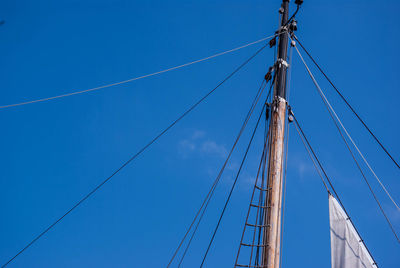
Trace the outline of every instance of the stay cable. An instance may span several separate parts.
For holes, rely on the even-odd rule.
[[[214,230],[208,246],[204,255],[201,263],[200,268],[204,265],[206,258],[213,243],[215,237],[218,230],[223,217],[235,187],[237,183],[238,178],[240,174],[247,156],[253,140],[257,130],[259,123],[264,111],[266,105],[263,105],[261,112],[249,142],[239,168],[237,172],[236,176],[225,203],[220,215],[218,222]]]
[[[141,154],[161,137],[169,130],[173,127],[193,110],[216,90],[246,65],[262,51],[267,45],[266,43],[259,49],[250,57],[225,78],[215,87],[211,90],[182,114],[166,128],[163,130],[148,143],[143,147],[129,159],[113,172],[112,174],[99,184],[81,199],[76,203],[66,212],[59,218],[38,235],[24,247],[15,255],[2,265],[3,268],[10,263],[39,239],[49,231],[61,221],[74,210],[84,202],[124,168]]]
[[[322,69],[320,66],[312,56],[310,53],[303,45],[294,34],[293,37],[305,52],[311,60],[330,84],[333,87],[336,92],[349,108],[351,111],[361,123],[373,138],[387,155],[396,166],[400,169],[400,165],[399,164],[389,152],[386,148],[373,132],[368,126],[365,122],[355,110],[349,102],[339,90],[332,81]]]
[[[346,128],[345,127],[335,111],[323,92],[321,88],[317,82],[315,78],[298,49],[296,46],[295,48],[299,56],[306,68],[308,73],[309,74],[319,93],[322,99],[328,110],[332,116],[333,120],[338,122],[348,138],[351,142],[358,153],[366,165],[378,182],[386,194],[400,212],[400,208],[396,201],[393,198],[387,189],[377,175],[356,144]]]
[[[237,136],[233,145],[225,161],[211,187],[195,216],[180,242],[169,262],[167,268],[171,265],[190,232],[192,232],[192,234],[185,248],[184,252],[181,257],[178,267],[180,266],[189,248],[198,228],[201,221],[207,209],[209,203],[214,193],[215,189],[218,184],[232,154],[238,143],[257,104],[260,98],[265,87],[265,83],[263,81],[254,99],[248,112]],[[196,225],[192,231],[192,228],[196,222]]]
[[[222,52],[200,59],[176,66],[172,67],[159,71],[140,76],[113,83],[108,84],[92,88],[59,95],[43,98],[22,102],[0,106],[0,109],[4,109],[9,108],[31,104],[53,100],[66,97],[87,93],[124,84],[138,80],[150,77],[185,67],[191,65],[205,61],[211,59],[227,54],[234,52],[239,50],[262,42],[275,37],[279,34],[276,34],[271,36],[265,37],[256,41],[248,43],[244,45]]]

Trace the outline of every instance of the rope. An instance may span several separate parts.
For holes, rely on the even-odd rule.
[[[264,189],[264,183],[265,177],[264,177],[266,162],[270,140],[270,129],[267,130],[267,124],[270,118],[270,115],[268,115],[268,119],[266,118],[264,126],[264,144],[263,155],[260,164],[261,164],[260,168],[262,168],[261,173],[261,185],[261,189]],[[259,194],[259,198],[256,213],[255,225],[257,225],[259,215],[260,217],[259,226],[262,226],[262,222],[263,208],[261,208],[263,201],[263,191],[261,190]],[[266,99],[267,103],[269,98],[270,97],[275,80],[276,76],[276,72],[275,71],[273,80],[271,82],[269,91]],[[257,231],[261,232],[261,227],[259,228],[254,228],[253,232],[252,241],[251,245],[255,245],[254,244]],[[255,266],[259,265],[258,264],[258,254],[260,247],[256,247]],[[249,266],[251,266],[252,258],[253,256],[254,246],[252,246],[250,255],[249,260]],[[241,246],[240,246],[235,264],[237,264],[240,250]],[[258,237],[257,245],[260,245],[260,234]],[[258,171],[255,186],[257,185],[258,177],[260,174]],[[246,228],[247,218],[243,231],[243,237]],[[266,111],[266,115],[269,114],[269,111]],[[251,208],[249,207],[248,214]],[[254,187],[253,192],[254,194],[255,189]],[[275,60],[275,55],[274,58]],[[252,198],[253,200],[253,195]],[[250,205],[251,207],[251,202]]]
[[[334,117],[335,114],[337,119],[337,117],[336,113],[334,114],[333,115],[334,111],[329,109],[329,108],[328,104],[324,101],[325,104],[329,113],[345,144],[353,160],[356,164],[361,174],[378,206],[381,212],[385,218],[389,226],[397,241],[400,243],[400,240],[393,226],[383,208],[381,204],[373,190],[359,164],[352,151],[341,130],[337,122]],[[344,128],[343,124],[341,124],[342,128],[343,128],[347,135],[349,135],[347,131]],[[353,143],[354,146],[358,149],[355,145],[350,136],[350,139]],[[326,95],[320,95],[322,96],[320,97],[324,96]],[[339,123],[341,123],[340,121],[339,119]],[[326,101],[326,96],[325,99]]]
[[[300,6],[298,3],[296,9],[294,13],[287,21],[284,26],[286,26],[294,19],[300,8]]]
[[[255,194],[261,169],[264,165],[265,159],[267,152],[267,145],[269,141],[268,136],[267,138],[266,132],[267,120],[265,121],[264,134],[264,142],[263,149],[255,181],[250,201],[245,222],[243,229],[238,251],[236,257],[235,263],[235,267],[239,267],[238,262],[241,250],[244,237],[246,229],[246,225],[248,222],[251,209],[251,205],[253,202]],[[251,252],[248,265],[251,266],[252,259],[254,246],[255,236],[257,228],[254,228],[253,237],[251,245]],[[261,199],[259,199],[256,215],[255,224],[257,224],[259,212],[261,204]],[[267,100],[270,95],[272,90],[274,79],[272,79],[268,94],[267,93]],[[263,180],[261,183],[261,189],[263,189]],[[263,192],[264,191],[260,191],[260,196]],[[275,79],[275,74],[274,77]]]
[[[293,38],[298,42],[301,47],[306,53],[319,70],[335,90],[349,108],[370,134],[375,140],[383,150],[397,167],[400,169],[400,165],[397,162],[384,146],[381,142],[367,125],[358,114],[355,110],[350,104],[344,96],[333,83],[331,80],[322,69],[319,65],[314,59],[308,51],[298,39],[294,34]]]
[[[155,142],[169,130],[174,126],[201,103],[217,89],[222,85],[241,69],[263,50],[267,45],[265,45],[258,50],[254,54],[238,67],[224,79],[215,87],[193,105],[182,114],[166,128],[135,154],[127,161],[123,164],[107,178],[86,195],[80,200],[70,209],[54,222],[38,235],[14,256],[1,266],[4,267],[6,266],[33,244],[69,214],[98,190],[125,167],[142,153],[150,146]]]
[[[293,117],[295,122],[296,130],[300,130],[299,134],[302,139],[304,145],[305,145],[304,140],[307,144],[306,149],[307,145],[310,150],[309,152],[308,148],[307,150],[309,153],[311,151],[319,166],[325,176],[337,199],[346,214],[349,215],[347,211],[335,189],[332,183],[324,169],[315,152],[304,133],[297,119],[294,115],[294,113],[291,113]],[[363,239],[361,239],[361,241],[364,245],[375,264],[377,263],[373,257],[373,256],[365,243]],[[358,230],[350,217],[349,216],[349,221],[350,221],[359,237],[362,238]],[[328,195],[330,195],[331,194],[325,183],[324,184],[327,189]],[[321,174],[318,168],[317,170],[321,177],[322,178]],[[314,161],[313,159],[313,163],[315,163]]]
[[[381,212],[385,218],[392,232],[399,243],[400,243],[399,237],[398,236],[393,226],[383,208],[381,204],[373,190],[363,171],[354,154],[350,147],[341,130],[338,124],[334,119],[333,121],[336,127],[350,154],[352,158],[360,172],[372,195],[376,202]],[[330,110],[329,112],[333,120],[333,116]]]
[[[118,82],[113,83],[100,86],[84,90],[68,93],[50,97],[44,98],[23,102],[12,104],[0,106],[0,109],[8,108],[30,104],[52,100],[71,96],[90,92],[95,91],[102,89],[124,84],[138,80],[161,74],[191,65],[205,61],[220,56],[234,52],[252,45],[257,44],[264,41],[273,38],[279,34],[274,34],[276,35],[269,36],[250,43],[222,52],[213,55],[197,60],[180,65],[169,68],[156,72],[132,78]]]
[[[307,145],[305,140],[304,140],[303,136],[300,131],[298,125],[298,123],[294,116],[295,115],[292,115],[295,120],[295,128],[299,135],[303,144],[307,151],[309,156],[312,161],[315,168],[327,192],[330,193],[329,189],[326,183],[324,178],[323,177],[319,168],[318,168],[314,158],[311,153],[310,150]]]
[[[247,213],[245,222],[242,233],[241,239],[239,245],[238,251],[236,257],[235,264],[234,268],[238,266],[238,261],[240,254],[244,237],[246,229],[246,225],[248,222],[250,214],[251,209],[251,205],[254,199],[255,193],[255,191],[257,187],[259,176],[264,159],[264,156],[266,152],[266,142],[264,142],[263,149],[261,156],[260,162],[257,171],[257,173],[251,197]],[[252,253],[254,247],[252,246],[251,249],[250,261],[249,266],[251,265]],[[256,215],[258,216],[258,213],[259,207],[257,207],[257,211]],[[253,241],[252,245],[254,245],[254,240]],[[257,219],[256,217],[256,221],[257,223]]]
[[[215,237],[227,207],[231,197],[241,171],[245,161],[247,157],[248,152],[250,148],[254,137],[258,127],[259,123],[264,111],[266,105],[263,105],[262,109],[253,132],[241,163],[237,173],[235,179],[228,196],[216,226],[210,241],[201,263],[200,268],[203,267],[204,263]]]
[[[265,228],[261,227],[267,222],[266,215],[266,211],[268,210],[269,202],[268,203],[269,197],[270,192],[269,189],[265,194],[265,200],[264,197],[264,191],[260,191],[259,197],[259,201],[258,205],[260,209],[259,211],[257,207],[256,225],[257,221],[259,215],[259,219],[258,221],[259,227],[254,229],[253,236],[253,240],[252,244],[254,244],[254,236],[256,232],[258,232],[257,241],[257,245],[261,245],[262,243],[265,247],[267,245],[263,243],[267,240],[263,240],[261,236],[264,235],[263,229]],[[261,189],[265,189],[263,184],[265,183],[268,190],[268,180],[267,182],[270,168],[270,164],[267,160],[271,154],[272,130],[271,125],[272,121],[270,117],[269,122],[265,121],[265,129],[268,125],[268,131],[264,134],[267,146],[267,149],[264,158],[263,166],[261,176]],[[260,255],[263,256],[260,253],[261,247],[257,247],[255,255],[255,266],[259,266]],[[267,161],[268,163],[267,177],[266,173]],[[263,204],[266,208],[262,208]],[[262,263],[265,260],[261,260]]]
[[[181,241],[179,246],[176,250],[167,267],[168,268],[171,264],[188,234],[189,233],[199,214],[201,212],[200,216],[189,240],[179,262],[178,267],[180,267],[184,259],[194,237],[200,224],[211,199],[213,195],[217,185],[228,162],[248,122],[259,100],[266,85],[264,79],[255,97],[241,128],[233,146],[217,177],[210,190],[197,213],[196,217],[195,217],[187,231],[184,237]],[[204,210],[203,208],[204,205]]]
[[[258,222],[259,227],[254,227],[253,234],[252,234],[251,251],[249,261],[249,267],[252,263],[253,254],[254,248],[256,235],[258,231],[257,241],[257,245],[260,245],[260,235],[262,231],[263,219],[264,212],[264,208],[262,208],[263,204],[264,193],[263,189],[265,189],[265,177],[264,175],[268,152],[269,150],[270,136],[268,132],[266,136],[264,133],[264,154],[260,163],[261,173],[260,175],[259,171],[257,175],[261,177],[260,189],[258,197],[258,204],[256,212],[256,217],[254,223],[256,226]],[[255,260],[254,265],[256,266],[258,265],[259,251],[260,247],[256,247]],[[246,229],[249,226],[245,226]],[[265,123],[267,124],[267,120]]]
[[[400,210],[399,206],[392,197],[375,172],[374,171],[362,153],[356,144],[343,124],[333,108],[327,99],[325,95],[317,82],[314,77],[304,59],[298,49],[295,47],[297,52],[306,68],[316,87],[328,110],[332,110],[331,111],[333,115],[336,119],[353,145],[356,149],[358,153],[361,157],[382,188],[395,206],[396,206],[398,210]]]

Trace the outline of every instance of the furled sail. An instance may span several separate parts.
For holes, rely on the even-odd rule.
[[[377,267],[354,227],[348,216],[335,198],[330,193],[329,198],[329,209],[330,225],[331,247],[331,260],[332,268],[375,268]]]

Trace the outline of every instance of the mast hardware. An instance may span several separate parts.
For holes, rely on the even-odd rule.
[[[288,32],[288,28],[287,25],[283,25],[285,26],[281,26],[275,33],[276,35],[280,35],[285,32]]]
[[[295,120],[294,119],[293,115],[289,115],[288,118],[288,122],[291,123]]]
[[[269,47],[271,48],[275,46],[276,44],[276,37],[275,37],[269,41]]]
[[[287,102],[283,97],[277,96],[276,97],[274,102],[276,103],[285,102],[286,103]]]
[[[289,105],[287,106],[288,112],[289,114],[293,116],[294,114],[291,106]]]
[[[294,114],[290,105],[288,105],[288,122],[291,123],[294,121]]]
[[[281,64],[285,66],[287,69],[289,66],[290,65],[286,62],[288,61],[286,61],[281,58],[280,57],[277,61],[277,63]]]
[[[293,18],[289,25],[289,30],[292,31],[297,31],[297,21],[294,19]]]
[[[284,102],[285,104],[286,102],[286,101],[283,97],[277,96],[276,95],[272,104],[273,105],[272,108],[272,112],[278,112],[280,103]]]
[[[271,80],[272,76],[272,72],[275,70],[275,66],[274,65],[270,67],[269,68],[269,69],[265,76],[264,77],[267,83]]]

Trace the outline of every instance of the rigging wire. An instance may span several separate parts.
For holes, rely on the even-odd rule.
[[[238,266],[238,262],[241,250],[246,229],[246,225],[247,225],[250,213],[251,207],[252,202],[253,202],[259,178],[260,172],[263,173],[265,169],[265,163],[269,141],[269,135],[267,135],[267,124],[269,116],[266,115],[264,130],[264,142],[263,149],[255,181],[252,193],[250,200],[250,204],[248,209],[246,218],[238,250],[236,257],[235,263],[235,267]],[[275,73],[268,92],[266,100],[268,101],[269,96],[270,96],[275,79],[277,73]],[[259,197],[259,203],[257,207],[256,218],[255,223],[257,224],[259,212],[261,205],[261,200]],[[249,260],[249,267],[250,267],[252,260],[254,246],[251,246],[251,252]],[[254,245],[255,237],[257,228],[254,228],[253,237],[251,245]],[[261,189],[263,189],[263,182],[264,176],[262,175]],[[260,191],[260,195],[264,192]],[[265,112],[268,113],[268,111]]]
[[[3,268],[10,263],[33,244],[74,210],[85,201],[125,167],[136,158],[168,131],[193,110],[209,96],[246,65],[264,49],[268,44],[265,44],[259,49],[250,57],[246,60],[240,65],[231,73],[225,78],[215,87],[195,103],[188,109],[183,113],[174,121],[166,128],[162,131],[136,153],[128,160],[124,163],[109,176],[70,208],[70,209],[38,235],[15,255],[2,265]]]
[[[315,162],[314,158],[315,157],[317,159],[315,153],[313,153],[314,157],[312,156],[312,155],[310,151],[309,146],[307,146],[308,142],[307,141],[307,145],[305,140],[303,137],[302,133],[304,134],[302,131],[301,134],[298,125],[298,123],[292,111],[291,110],[291,115],[292,115],[295,121],[295,125],[294,123],[297,133],[298,131],[299,137],[300,137],[303,144],[306,149],[309,156],[312,161],[315,168],[327,192],[330,193],[330,191],[320,170],[317,166],[316,162]],[[320,166],[322,170],[322,165],[320,165]],[[330,182],[330,184],[332,188],[332,184]],[[337,196],[336,192],[335,195]]]
[[[270,191],[266,191],[264,200],[264,191],[261,190],[259,194],[259,199],[255,224],[256,226],[258,221],[259,228],[254,228],[253,235],[252,245],[254,245],[255,236],[258,230],[257,241],[257,245],[260,245],[262,242],[261,234],[263,233],[263,228],[262,226],[266,220],[266,215],[265,210],[268,208],[262,208],[263,204],[266,207],[270,205],[268,203]],[[265,113],[268,113],[268,120],[265,120],[264,131],[264,135],[265,143],[267,147],[264,159],[261,176],[261,189],[264,189],[264,183],[266,184],[265,186],[268,187],[268,183],[266,178],[268,175],[266,176],[267,159],[271,153],[270,149],[272,140],[272,131],[271,127],[272,122],[271,118],[272,116],[271,109]],[[255,260],[255,266],[259,266],[260,253],[261,247],[256,247]],[[272,102],[272,95],[274,94],[268,94],[267,101],[270,105]],[[271,89],[273,85],[277,76],[277,72],[275,70],[275,75],[271,87]],[[270,167],[269,168],[270,162],[268,162],[268,168],[267,173],[269,173]],[[249,266],[251,263],[252,253],[251,251],[250,261]],[[277,50],[274,56],[276,60]]]
[[[269,117],[267,115],[268,111],[266,111],[266,115],[264,129],[264,142],[262,154],[254,185],[246,218],[238,250],[236,257],[235,263],[235,267],[238,266],[238,262],[241,250],[246,229],[246,225],[247,225],[250,213],[251,207],[254,197],[258,182],[260,171],[264,174],[265,167],[264,169],[266,158],[269,141],[269,135],[267,135],[267,124]],[[257,228],[254,228],[253,237],[251,245],[251,252],[249,260],[249,266],[251,265],[254,247],[254,243],[256,235]],[[265,101],[268,101],[269,96],[270,96],[275,79],[277,73],[274,73],[274,78],[271,82],[270,88],[267,96]],[[261,200],[259,197],[259,203],[257,207],[256,217],[255,224],[257,224],[259,212],[260,211],[260,215],[262,214],[260,210],[261,205]],[[263,189],[263,185],[264,175],[262,174],[261,189]],[[262,195],[263,191],[260,191],[260,196]]]
[[[259,224],[258,230],[254,227],[252,245],[254,245],[254,237],[257,231],[258,231],[257,241],[257,245],[261,245],[264,242],[261,237],[264,229],[263,225],[265,225],[266,221],[266,211],[269,204],[269,197],[270,191],[268,190],[264,193],[265,192],[261,190],[259,195],[259,199],[255,224],[257,224],[257,218],[258,220],[258,226]],[[261,176],[261,187],[259,188],[264,189],[264,184],[268,188],[268,177],[271,163],[267,161],[267,158],[270,157],[271,152],[272,134],[272,130],[271,126],[272,122],[271,117],[271,113],[269,120],[265,122],[264,137],[265,135],[265,142],[267,146],[266,152],[264,156],[264,159]],[[259,266],[260,253],[261,247],[256,247],[255,260],[255,266]],[[268,125],[268,129],[266,133],[265,131]],[[266,167],[267,169],[267,176],[266,173]],[[265,205],[265,208],[261,207]],[[266,195],[264,199],[264,194]],[[250,263],[251,265],[251,258]]]
[[[284,26],[287,26],[295,17],[299,10],[301,5],[299,4],[297,4],[296,9],[292,16],[288,19]]]
[[[354,142],[351,138],[341,122],[337,116],[337,115],[333,109],[330,105],[326,98],[323,94],[323,92],[321,96],[325,97],[323,99],[329,113],[335,125],[338,130],[340,135],[344,142],[353,160],[356,164],[361,174],[378,206],[382,214],[385,218],[389,226],[397,241],[398,242],[400,243],[400,240],[393,226],[383,208],[367,179],[362,169],[352,151],[339,126],[338,123],[340,123],[345,132],[357,150],[358,148]],[[314,78],[311,73],[311,76],[315,82],[318,89],[319,88],[320,89]],[[361,155],[364,160],[366,161],[364,157]],[[370,167],[367,161],[367,166]],[[336,117],[338,121],[335,120],[335,116]],[[379,183],[381,181],[377,178]],[[377,175],[372,171],[375,176]],[[360,153],[359,149],[358,152]],[[331,107],[331,109],[328,108]],[[389,197],[391,197],[390,194]]]
[[[265,109],[266,105],[264,104],[261,111],[255,127],[244,155],[239,168],[236,175],[235,179],[228,196],[222,211],[221,212],[219,219],[212,236],[206,251],[203,257],[202,262],[199,268],[203,267],[204,263],[215,237],[227,207],[231,197],[241,171],[248,154],[250,148],[254,137],[256,133],[259,123]]]
[[[376,202],[381,212],[385,218],[389,226],[397,241],[398,242],[400,243],[399,237],[396,232],[386,213],[372,188],[363,171],[355,156],[348,143],[339,127],[338,123],[334,120],[333,121],[334,123],[339,132],[339,133],[347,148],[352,158],[360,172],[372,195]],[[330,111],[330,114],[333,120],[333,116]]]
[[[234,52],[239,50],[253,45],[275,37],[280,34],[276,34],[271,36],[265,37],[256,41],[248,43],[244,45],[225,51],[216,54],[197,60],[176,66],[152,73],[140,76],[117,82],[96,87],[84,90],[58,95],[50,97],[43,98],[17,103],[5,105],[0,106],[0,109],[8,108],[30,104],[52,100],[71,96],[91,92],[96,91],[102,89],[124,84],[138,80],[161,74],[178,69],[191,65],[205,61],[220,56]]]
[[[364,121],[355,110],[349,102],[334,84],[331,80],[312,56],[309,52],[298,39],[294,34],[293,38],[298,42],[301,47],[306,53],[311,60],[316,66],[322,74],[327,80],[341,98],[349,108],[356,117],[370,134],[378,144],[392,161],[400,170],[400,166],[399,164],[389,152],[379,139],[377,137],[367,125]]]
[[[255,195],[255,191],[257,187],[258,182],[260,173],[264,160],[264,155],[266,154],[267,142],[265,138],[264,140],[263,150],[262,152],[260,162],[257,171],[257,173],[252,193],[250,200],[250,204],[247,213],[245,222],[242,233],[241,239],[239,245],[238,252],[236,256],[235,265],[235,267],[238,266],[238,261],[240,254],[243,241],[246,229],[246,225],[248,221],[250,215],[251,205],[253,201]],[[252,255],[250,257],[250,261],[249,266],[251,263]],[[253,246],[251,249],[251,255],[253,250]],[[258,217],[258,212],[256,214]],[[254,240],[253,242],[252,245],[254,244]],[[257,207],[258,211],[259,207]],[[256,217],[256,221],[257,223],[257,219]],[[254,239],[254,235],[253,237],[253,241]]]
[[[265,135],[264,144],[264,153],[262,158],[260,162],[261,174],[258,172],[257,176],[260,175],[261,177],[261,181],[259,193],[258,198],[258,203],[256,213],[256,217],[254,223],[255,226],[252,234],[251,251],[249,258],[249,267],[251,266],[252,262],[254,247],[256,247],[255,260],[255,265],[258,266],[259,252],[260,247],[255,246],[255,241],[257,232],[258,232],[257,241],[257,245],[260,245],[260,236],[263,229],[262,224],[264,212],[264,208],[262,208],[264,199],[264,193],[263,188],[264,190],[265,176],[265,170],[266,164],[270,141],[270,132]],[[243,238],[245,234],[245,229],[249,226],[246,226],[247,220],[246,220],[243,232]],[[250,213],[251,207],[253,200],[250,201],[249,209],[248,213]],[[254,188],[253,193],[257,187],[258,176]],[[237,263],[239,255],[239,251],[236,262]],[[257,222],[259,226],[257,229]],[[267,120],[266,123],[267,125]]]
[[[265,141],[267,145],[267,150],[264,156],[264,160],[263,165],[261,176],[261,189],[264,189],[264,183],[266,183],[267,189],[269,184],[268,182],[268,178],[271,167],[270,168],[271,162],[267,161],[267,156],[269,157],[271,153],[272,131],[271,124],[273,124],[272,118],[272,111],[266,111],[269,113],[268,120],[265,121],[264,133]],[[266,211],[269,204],[269,198],[270,192],[268,189],[265,194],[265,200],[264,197],[264,191],[261,190],[259,196],[259,203],[258,203],[256,220],[255,224],[257,225],[257,219],[259,215],[258,229],[254,228],[252,245],[254,245],[254,237],[257,231],[258,231],[257,241],[257,245],[261,245],[263,239],[261,238],[263,231],[263,226],[267,220],[266,217]],[[255,266],[259,266],[260,253],[261,247],[256,247],[255,260]],[[272,103],[272,94],[267,96],[267,102]],[[277,77],[277,72],[275,72],[274,79],[271,85],[271,88]],[[252,252],[251,252],[250,261],[249,267],[251,263]],[[262,207],[262,204],[264,204],[265,208]],[[268,130],[266,129],[268,125]],[[267,169],[267,174],[265,173]]]
[[[340,125],[351,142],[364,162],[367,166],[378,182],[384,191],[392,202],[397,208],[400,211],[400,207],[392,197],[377,175],[372,168],[369,163],[356,144],[343,124],[323,92],[305,61],[297,47],[295,47],[297,52],[306,68],[308,73],[312,79],[312,80],[316,87],[327,109],[327,110],[333,112],[329,114],[335,122],[335,118]]]
[[[319,170],[315,164],[314,158],[317,162],[324,175],[336,197],[341,206],[346,214],[347,215],[349,215],[338,194],[335,189],[331,181],[322,165],[309,141],[299,123],[293,112],[290,107],[290,112],[294,119],[295,125],[297,131],[313,162],[315,167],[317,170],[321,178],[328,193],[328,195],[331,194],[331,193],[324,180]],[[352,220],[350,216],[349,216],[349,220],[353,226],[356,232],[361,239],[361,241],[371,257],[374,263],[377,265],[377,263],[374,258],[359,232]],[[314,157],[311,157],[310,150],[311,152]]]
[[[193,239],[201,222],[206,210],[213,195],[217,185],[228,162],[242,134],[256,106],[264,90],[266,85],[264,80],[263,80],[250,108],[241,128],[233,146],[230,151],[227,158],[222,167],[218,175],[211,188],[201,206],[183,238],[180,243],[169,263],[166,268],[168,268],[171,264],[187,236],[201,211],[201,214],[194,229],[190,238],[181,257],[179,262],[178,267],[180,267],[185,257]]]

